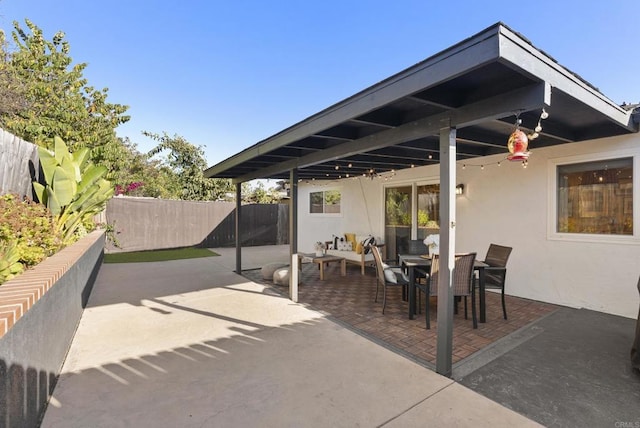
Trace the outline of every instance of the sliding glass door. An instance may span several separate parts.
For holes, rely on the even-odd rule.
[[[439,209],[439,184],[432,184],[428,185],[418,185],[417,189],[418,205],[417,203],[418,214],[417,231],[416,235],[417,239],[423,240],[428,235],[436,233],[439,233],[440,216]]]
[[[412,184],[395,187],[385,187],[385,233],[386,253],[387,259],[396,259],[398,254],[407,253],[409,246],[409,240],[414,239],[423,240],[428,234],[438,233],[439,227],[439,184],[420,185]]]

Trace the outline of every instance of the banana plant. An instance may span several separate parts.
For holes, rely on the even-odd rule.
[[[46,185],[34,182],[34,190],[39,202],[47,206],[54,217],[56,226],[63,233],[63,239],[66,244],[72,242],[83,224],[90,222],[93,216],[104,210],[107,202],[115,192],[111,183],[103,178],[107,171],[106,167],[94,165],[89,159],[89,150],[85,148],[81,149],[74,153],[70,153],[64,141],[58,137],[54,137],[54,152],[40,146],[38,150]]]
[[[23,271],[24,267],[19,261],[20,255],[16,244],[0,241],[0,284],[1,284],[11,279]]]

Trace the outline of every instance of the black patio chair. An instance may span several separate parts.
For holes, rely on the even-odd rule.
[[[408,249],[407,254],[414,255],[426,255],[429,253],[428,246],[424,244],[423,240],[419,239],[414,239],[416,240],[409,240],[408,243]]]
[[[382,287],[383,297],[383,305],[382,312],[384,315],[386,304],[387,287],[394,287],[399,286],[403,287],[403,295],[406,294],[406,289],[408,286],[408,279],[399,266],[390,266],[383,261],[379,246],[372,246],[371,250],[374,256],[376,272],[376,289],[375,302],[377,302],[379,288]]]
[[[507,315],[505,301],[505,291],[506,269],[507,262],[512,251],[512,247],[507,247],[491,243],[489,247],[484,261],[489,267],[485,268],[485,289],[501,289],[501,299],[504,319],[507,320]]]
[[[459,297],[464,297],[465,307],[465,319],[467,319],[467,297],[471,295],[472,314],[473,328],[477,329],[477,320],[475,300],[475,279],[473,274],[474,270],[474,264],[476,257],[476,253],[455,254],[455,263],[453,273],[453,282],[454,307],[457,311],[456,299]],[[430,308],[429,301],[431,296],[436,296],[438,291],[440,260],[438,253],[431,256],[431,265],[429,273],[424,272],[426,275],[426,282],[423,284],[416,282],[416,287],[425,293],[426,297],[425,311],[426,323],[426,328],[430,330]]]

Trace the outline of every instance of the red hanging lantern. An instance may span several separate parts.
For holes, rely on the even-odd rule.
[[[509,137],[508,142],[508,149],[510,153],[507,157],[508,160],[513,161],[526,161],[531,153],[527,151],[528,145],[528,137],[523,131],[518,128],[516,128]]]

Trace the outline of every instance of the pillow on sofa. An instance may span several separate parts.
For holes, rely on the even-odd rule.
[[[353,247],[352,248],[352,243],[348,241],[339,241],[338,244],[338,248],[336,248],[340,251],[352,251]]]
[[[370,246],[375,245],[376,243],[375,238],[371,236],[367,237],[362,243],[363,249],[364,254],[368,254],[371,251]]]
[[[352,248],[353,249],[355,249],[357,244],[356,235],[355,233],[345,233],[345,239],[347,242],[351,242]]]

